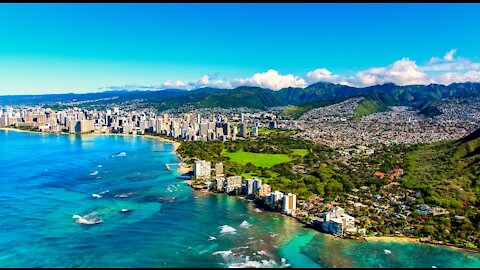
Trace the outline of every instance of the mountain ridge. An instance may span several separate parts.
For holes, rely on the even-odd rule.
[[[391,105],[405,105],[420,108],[428,102],[438,101],[444,98],[467,97],[480,97],[480,83],[454,83],[447,86],[437,84],[400,86],[390,83],[360,88],[330,83],[320,82],[301,88],[288,87],[276,91],[265,88],[246,86],[242,86],[231,89],[205,87],[188,91],[179,89],[118,91],[107,91],[94,93],[78,94],[71,93],[65,94],[30,95],[16,95],[0,96],[0,105],[21,105],[51,104],[59,102],[83,101],[87,100],[110,99],[105,101],[98,101],[97,104],[114,103],[119,103],[132,100],[138,100],[163,110],[179,106],[190,105],[198,108],[219,107],[227,108],[242,107],[248,107],[260,109],[276,106],[299,105],[308,103],[312,106],[325,104],[331,102],[340,101],[357,96],[367,96],[377,93],[388,98]]]

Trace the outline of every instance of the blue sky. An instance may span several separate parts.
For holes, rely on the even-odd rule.
[[[170,85],[188,89],[199,86],[219,86],[256,85],[264,87],[301,86],[320,80],[359,86],[390,81],[400,84],[480,80],[480,33],[480,4],[166,4],[0,4],[0,94],[17,94],[83,92],[91,92],[128,85],[162,87]],[[452,58],[446,57],[448,52],[454,49]]]

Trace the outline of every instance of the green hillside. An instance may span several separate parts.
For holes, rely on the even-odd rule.
[[[433,118],[433,117],[441,115],[442,113],[436,106],[435,107],[431,101],[426,101],[419,109],[421,114],[425,116]]]
[[[416,146],[413,151],[406,154],[405,160],[407,164],[406,176],[403,180],[403,184],[408,188],[419,190],[425,194],[424,202],[433,204],[452,209],[459,209],[465,206],[477,203],[480,198],[480,129],[470,135],[458,141],[446,141],[430,144]]]
[[[388,111],[390,106],[395,105],[396,102],[382,94],[375,93],[366,96],[363,100],[359,102],[358,106],[354,109],[354,119],[361,119],[361,117],[371,114],[371,113]]]
[[[303,114],[309,110],[316,108],[317,108],[334,104],[342,101],[344,100],[319,100],[317,101],[309,102],[289,107],[283,110],[280,114],[282,116],[286,116],[290,117],[294,119],[297,119]]]
[[[166,99],[158,103],[155,103],[160,110],[171,109],[169,108],[179,107],[183,105],[191,105],[198,108],[220,107],[225,108],[246,107],[251,108],[264,109],[269,107],[287,105],[282,100],[278,98],[274,91],[255,87],[239,87],[234,89],[210,89],[203,91],[196,90],[187,95],[184,95]]]

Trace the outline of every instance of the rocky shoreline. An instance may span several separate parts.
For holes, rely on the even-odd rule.
[[[397,242],[414,243],[436,245],[444,246],[456,249],[465,252],[474,253],[478,253],[478,250],[474,249],[459,247],[441,242],[435,242],[428,239],[420,238],[416,238],[401,236],[369,236],[359,237],[355,236],[351,237],[339,237],[329,234],[323,232],[317,228],[313,227],[309,224],[300,219],[293,216],[285,215],[279,212],[273,211],[254,203],[256,202],[250,199],[246,199],[245,196],[235,195],[229,195],[224,193],[220,193],[197,188],[193,186],[193,180],[184,180],[191,188],[198,192],[201,192],[213,194],[217,194],[238,197],[236,198],[247,200],[251,203],[256,207],[264,210],[277,213],[280,215],[294,219],[305,227],[307,227],[321,233],[328,235],[333,239],[351,240],[358,241],[374,241]]]

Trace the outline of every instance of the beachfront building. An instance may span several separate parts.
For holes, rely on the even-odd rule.
[[[252,188],[253,192],[253,193],[257,193],[259,192],[262,185],[262,180],[257,178],[253,178]]]
[[[289,193],[283,197],[282,210],[282,212],[288,215],[295,215],[296,207],[296,195],[291,193]]]
[[[69,122],[69,133],[77,133],[81,131],[80,125],[80,121],[73,120]]]
[[[216,163],[215,166],[215,173],[216,177],[218,177],[223,176],[224,166],[223,168],[223,163],[219,162],[221,163]]]
[[[267,184],[263,184],[262,186],[261,184],[259,191],[259,195],[260,197],[264,197],[269,196],[267,195],[271,193],[271,187]]]
[[[237,192],[241,190],[242,186],[242,177],[240,176],[229,176],[231,177],[227,177],[226,181],[225,190],[226,193]]]
[[[81,120],[80,123],[80,133],[86,133],[94,131],[94,121],[92,120]]]
[[[216,180],[217,190],[219,191],[223,191],[226,184],[226,179],[222,177],[223,178],[217,178]]]
[[[250,179],[246,179],[246,183],[244,187],[244,193],[247,195],[253,194],[253,179],[249,178]]]
[[[337,236],[342,236],[346,231],[350,232],[354,232],[356,230],[355,223],[355,218],[345,213],[344,208],[335,208],[327,212],[323,213],[323,219],[322,228],[324,232],[330,233]]]
[[[10,124],[8,122],[8,118],[7,116],[4,116],[0,117],[0,127],[6,127]]]
[[[211,176],[211,162],[210,162],[203,160],[196,160],[194,163],[194,178],[197,179],[201,179],[210,178]]]
[[[265,204],[272,209],[275,209],[279,208],[282,202],[284,195],[283,193],[279,191],[269,193],[267,196],[264,197]]]

